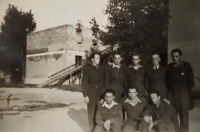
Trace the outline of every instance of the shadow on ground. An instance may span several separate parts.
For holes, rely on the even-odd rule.
[[[68,112],[69,117],[73,120],[81,127],[84,132],[88,132],[88,127],[87,129],[88,123],[87,114],[87,110],[82,108],[78,110],[76,110],[72,108],[70,108]]]
[[[191,97],[195,100],[200,100],[200,90],[194,90],[193,92],[192,90]]]
[[[192,91],[191,96],[192,100],[193,98],[195,102],[195,107],[200,107],[200,90],[194,90],[195,91]]]

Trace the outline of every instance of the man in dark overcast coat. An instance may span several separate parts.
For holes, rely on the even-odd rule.
[[[168,98],[173,105],[174,105],[178,112],[180,120],[180,132],[189,132],[189,110],[190,104],[189,99],[189,95],[191,91],[195,84],[194,79],[193,70],[190,64],[191,63],[186,62],[181,60],[182,52],[180,49],[173,49],[171,52],[171,57],[172,55],[173,62],[168,65],[167,72],[167,82],[168,88],[170,91],[170,95],[169,93]]]

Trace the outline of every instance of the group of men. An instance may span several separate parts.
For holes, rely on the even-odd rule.
[[[181,60],[182,52],[180,49],[173,49],[171,52],[173,62],[169,64],[167,68],[164,67],[159,64],[161,60],[159,53],[152,53],[152,61],[153,65],[146,69],[140,65],[140,54],[132,54],[132,65],[128,66],[128,67],[121,63],[122,58],[120,54],[116,52],[113,56],[113,62],[108,65],[103,67],[99,65],[100,61],[100,55],[94,52],[91,56],[92,63],[88,64],[83,68],[82,87],[82,91],[84,96],[84,100],[87,104],[89,125],[90,131],[99,132],[109,131],[116,132],[132,132],[136,131],[147,132],[151,131],[164,132],[166,131],[189,132],[189,123],[188,119],[190,103],[189,98],[190,93],[195,84],[194,80],[193,69],[189,63]],[[180,124],[178,121],[177,116],[180,120]]]

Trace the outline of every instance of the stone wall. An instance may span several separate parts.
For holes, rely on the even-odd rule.
[[[65,25],[61,26],[44,30],[28,34],[27,39],[27,54],[33,54],[49,52],[64,50],[69,50],[67,49],[76,50],[88,50],[90,46],[91,48],[92,43],[92,39],[94,38],[92,35],[92,31],[88,28],[83,28],[82,30],[82,34],[77,34],[75,29],[76,28],[71,25]],[[78,42],[81,35],[83,41],[82,44],[78,44]]]

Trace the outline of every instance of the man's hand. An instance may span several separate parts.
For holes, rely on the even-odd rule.
[[[89,103],[89,99],[87,95],[85,98],[84,96],[84,101],[85,103]]]
[[[111,121],[109,119],[104,122],[104,127],[107,131],[111,129],[110,128]]]
[[[148,96],[148,92],[146,90],[145,94]]]
[[[144,118],[144,121],[147,123],[149,123],[150,119],[150,117],[146,115]]]
[[[98,103],[103,105],[104,101],[104,99],[101,99]]]
[[[163,99],[164,102],[168,104],[170,104],[170,101],[165,98],[166,99]]]
[[[148,128],[150,132],[152,131],[153,124],[153,120],[151,115],[149,118],[149,127]]]
[[[153,123],[154,122],[150,123],[148,128],[150,132],[152,131]]]

